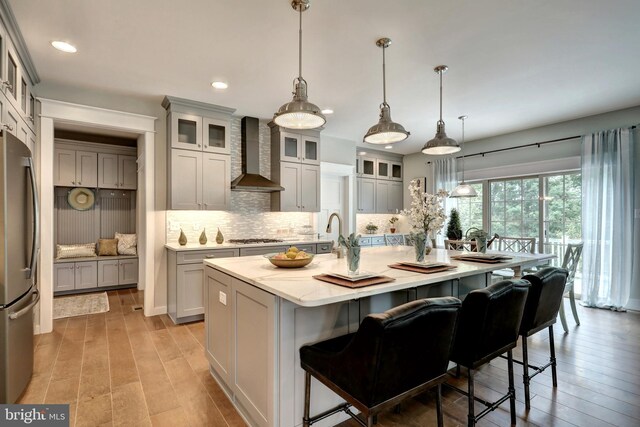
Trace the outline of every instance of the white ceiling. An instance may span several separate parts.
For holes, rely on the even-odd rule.
[[[439,1],[433,0],[315,0],[303,17],[304,42],[303,75],[309,84],[309,99],[322,108],[331,107],[336,112],[329,117],[324,134],[360,141],[368,128],[377,122],[381,93],[381,50],[374,45],[377,38],[387,36],[394,41],[387,53],[387,88],[393,118],[413,134],[408,140],[396,146],[395,151],[403,153],[417,152],[434,134],[438,111],[438,78],[432,67],[444,63],[451,68],[444,78],[444,117],[450,137],[461,138],[459,115],[467,113],[466,140],[476,139],[633,106],[640,105],[640,0]],[[47,0],[9,0],[42,81],[158,98],[158,104],[165,94],[237,108],[237,114],[269,119],[280,105],[290,100],[291,83],[297,72],[297,15],[286,0]],[[55,51],[49,43],[56,38],[75,43],[79,51],[74,56]],[[218,92],[209,86],[212,80],[227,80],[230,89]]]

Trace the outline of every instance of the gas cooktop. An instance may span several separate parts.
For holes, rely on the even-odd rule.
[[[284,241],[279,239],[265,238],[253,238],[249,239],[232,239],[228,240],[229,243],[236,244],[246,244],[267,243],[275,243],[282,242]]]

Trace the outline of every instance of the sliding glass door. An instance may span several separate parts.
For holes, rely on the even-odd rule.
[[[507,179],[490,181],[490,223],[489,231],[491,235],[496,234],[507,237],[534,237],[539,241],[540,237],[539,204],[540,190],[538,177]]]

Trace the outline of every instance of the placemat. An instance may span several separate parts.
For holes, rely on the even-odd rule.
[[[428,268],[430,267],[422,267],[410,265],[397,264],[393,264],[388,266],[391,268],[409,271],[420,273],[427,274],[435,273],[455,269],[458,267],[457,266],[451,265],[434,267]]]
[[[353,282],[345,279],[341,279],[337,277],[324,274],[312,276],[314,279],[337,285],[346,287],[351,288],[358,288],[380,284],[391,282],[396,280],[395,279],[387,276],[379,276],[371,278],[361,280]]]
[[[494,264],[496,264],[501,263],[511,258],[498,259],[494,259],[475,257],[467,257],[462,255],[458,255],[456,256],[450,256],[451,259],[454,259],[462,261],[483,263]]]

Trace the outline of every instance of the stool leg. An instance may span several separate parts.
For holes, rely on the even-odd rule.
[[[455,378],[460,378],[461,371],[460,366],[459,364],[456,364]]]
[[[512,352],[510,349],[507,353],[508,363],[508,368],[509,390],[509,394],[511,422],[512,426],[516,424],[516,419],[515,396],[514,377]]]
[[[377,416],[371,416],[371,415],[367,417],[367,427],[373,427],[377,422]]]
[[[568,327],[565,315],[564,304],[564,300],[562,300],[561,303],[559,310],[559,315],[561,322],[563,328],[565,333],[568,333]]]
[[[530,392],[529,388],[530,378],[528,374],[528,360],[527,341],[527,337],[523,335],[522,338],[523,365],[523,378],[525,397],[525,406],[528,411],[530,408]]]
[[[550,355],[550,359],[552,371],[552,375],[553,387],[557,387],[556,357],[555,352],[554,337],[553,326],[549,326],[549,335]]]
[[[441,388],[441,384],[437,385],[436,395],[436,399],[437,419],[437,423],[438,427],[443,427],[443,420],[442,405]]]
[[[309,427],[310,425],[309,419],[310,405],[310,398],[311,380],[311,376],[309,372],[305,371],[305,395],[304,406],[303,423],[303,427]]]
[[[474,371],[470,367],[468,370],[468,427],[475,427],[474,403],[474,381],[473,377]]]
[[[577,325],[580,325],[580,321],[577,312],[575,301],[575,296],[573,286],[572,286],[569,292],[569,298],[573,315],[574,318]]]

